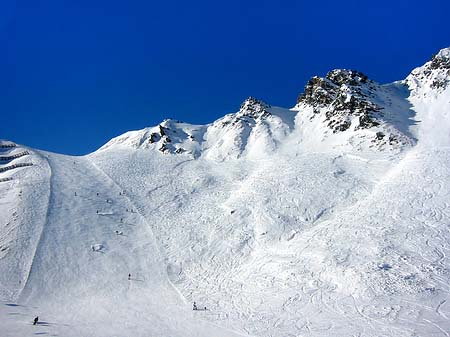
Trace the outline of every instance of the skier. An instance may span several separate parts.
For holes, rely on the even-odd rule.
[[[33,321],[33,325],[36,325],[38,322],[38,318],[39,320],[38,316],[36,316]]]
[[[131,274],[128,274],[128,280],[131,280]]]
[[[193,310],[198,310],[195,300],[193,303]]]
[[[95,247],[93,246],[91,246],[93,252],[95,252]]]

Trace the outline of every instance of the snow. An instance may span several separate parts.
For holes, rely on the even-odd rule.
[[[349,115],[352,127],[342,132],[332,133],[325,120],[326,106],[318,112],[303,104],[287,110],[250,98],[242,104],[240,111],[203,126],[168,120],[153,128],[129,132],[114,139],[89,156],[72,157],[21,147],[1,149],[1,156],[26,150],[30,153],[0,166],[30,162],[34,165],[1,172],[0,177],[13,180],[0,182],[0,300],[0,336],[43,334],[65,336],[411,336],[449,336],[450,326],[449,286],[450,282],[450,211],[450,86],[433,86],[433,81],[449,79],[445,69],[431,69],[429,62],[417,69],[405,80],[381,86],[373,82],[360,88],[383,112],[376,116],[380,124],[366,129],[356,128],[359,122]],[[397,136],[396,144],[373,142],[378,132]],[[192,311],[193,301],[206,310]],[[34,316],[40,316],[40,324],[32,326]],[[345,94],[350,95],[352,89],[344,85]],[[439,57],[449,57],[444,50]]]

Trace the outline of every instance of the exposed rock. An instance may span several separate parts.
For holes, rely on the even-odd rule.
[[[186,150],[182,148],[177,148],[175,152],[175,153],[180,154],[186,152]]]
[[[338,86],[344,84],[355,86],[368,82],[368,77],[364,74],[355,70],[336,69],[329,72],[325,77]]]
[[[450,82],[450,47],[442,50],[431,58],[431,60],[421,67],[414,69],[408,77],[406,81],[410,88],[414,91],[423,86],[429,85],[429,88],[434,89],[439,92],[445,90],[448,86]]]
[[[321,106],[329,104],[334,100],[331,93],[333,89],[333,86],[327,79],[316,77],[311,78],[306,85],[303,93],[297,98],[297,103],[303,103],[311,105],[316,105]]]
[[[156,142],[160,140],[161,138],[160,134],[156,133],[152,133],[149,139],[149,143],[151,144]]]
[[[166,134],[166,128],[161,125],[159,125],[159,128],[160,132],[159,132],[161,136],[165,136]]]
[[[366,85],[365,91],[372,90],[370,86],[371,82],[365,74],[354,70],[337,69],[329,72],[325,78],[314,77],[310,79],[305,87],[304,93],[299,96],[297,103],[312,106],[314,113],[318,114],[321,110],[325,111],[325,121],[327,121],[327,126],[332,129],[334,133],[345,131],[351,127],[351,116],[359,117],[359,123],[355,126],[355,130],[369,128],[380,124],[373,118],[373,113],[381,111],[381,108],[369,100],[368,95],[363,93],[364,91],[361,86]]]
[[[168,154],[170,151],[167,145],[168,144],[163,143],[159,149],[158,150],[163,153],[166,154]]]
[[[376,139],[378,140],[382,140],[385,136],[386,135],[382,132],[377,132],[376,135]]]
[[[450,58],[447,54],[441,53],[438,54],[433,56],[430,63],[430,69],[434,70],[437,69],[450,69]]]
[[[241,104],[239,112],[236,115],[237,118],[249,117],[253,119],[262,119],[266,118],[271,115],[268,109],[270,106],[262,101],[257,99],[253,97],[250,97]]]

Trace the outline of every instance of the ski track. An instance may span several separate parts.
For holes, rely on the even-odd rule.
[[[158,253],[159,258],[162,263],[163,260],[160,251],[160,249],[154,237],[153,231],[151,226],[147,223],[146,219],[142,215],[140,210],[139,207],[136,207],[132,200],[128,197],[127,193],[124,193],[123,197],[127,200],[129,204],[131,204],[132,208],[137,210],[137,212],[140,218],[143,219],[151,233],[151,236],[156,247],[158,247],[157,251]],[[90,160],[90,164],[97,170],[102,174],[116,186],[118,191],[119,190],[124,191],[125,189],[120,186],[107,174],[91,161]],[[186,304],[187,302],[185,298],[173,284],[167,276],[167,282],[169,283],[179,296],[182,301]]]
[[[17,298],[18,301],[21,302],[28,296],[32,288],[28,285],[30,276],[32,274],[35,261],[36,254],[39,249],[44,234],[45,228],[49,218],[49,214],[51,209],[51,206],[54,200],[53,183],[53,171],[49,160],[44,156],[40,156],[44,158],[47,164],[49,169],[49,192],[46,209],[47,208],[43,225],[39,233],[39,236],[31,258],[31,263],[26,276],[23,288],[18,295]]]

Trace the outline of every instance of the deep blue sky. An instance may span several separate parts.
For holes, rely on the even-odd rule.
[[[193,123],[208,123],[227,113],[236,111],[243,100],[251,94],[273,105],[292,107],[310,76],[323,74],[334,68],[356,68],[382,83],[404,78],[414,67],[422,64],[441,48],[450,46],[449,0],[306,1],[262,1],[228,0],[224,1],[42,0],[2,0],[0,6],[0,137],[41,149],[70,154],[85,154],[96,149],[113,137],[126,131],[155,125],[165,118],[170,117]]]

